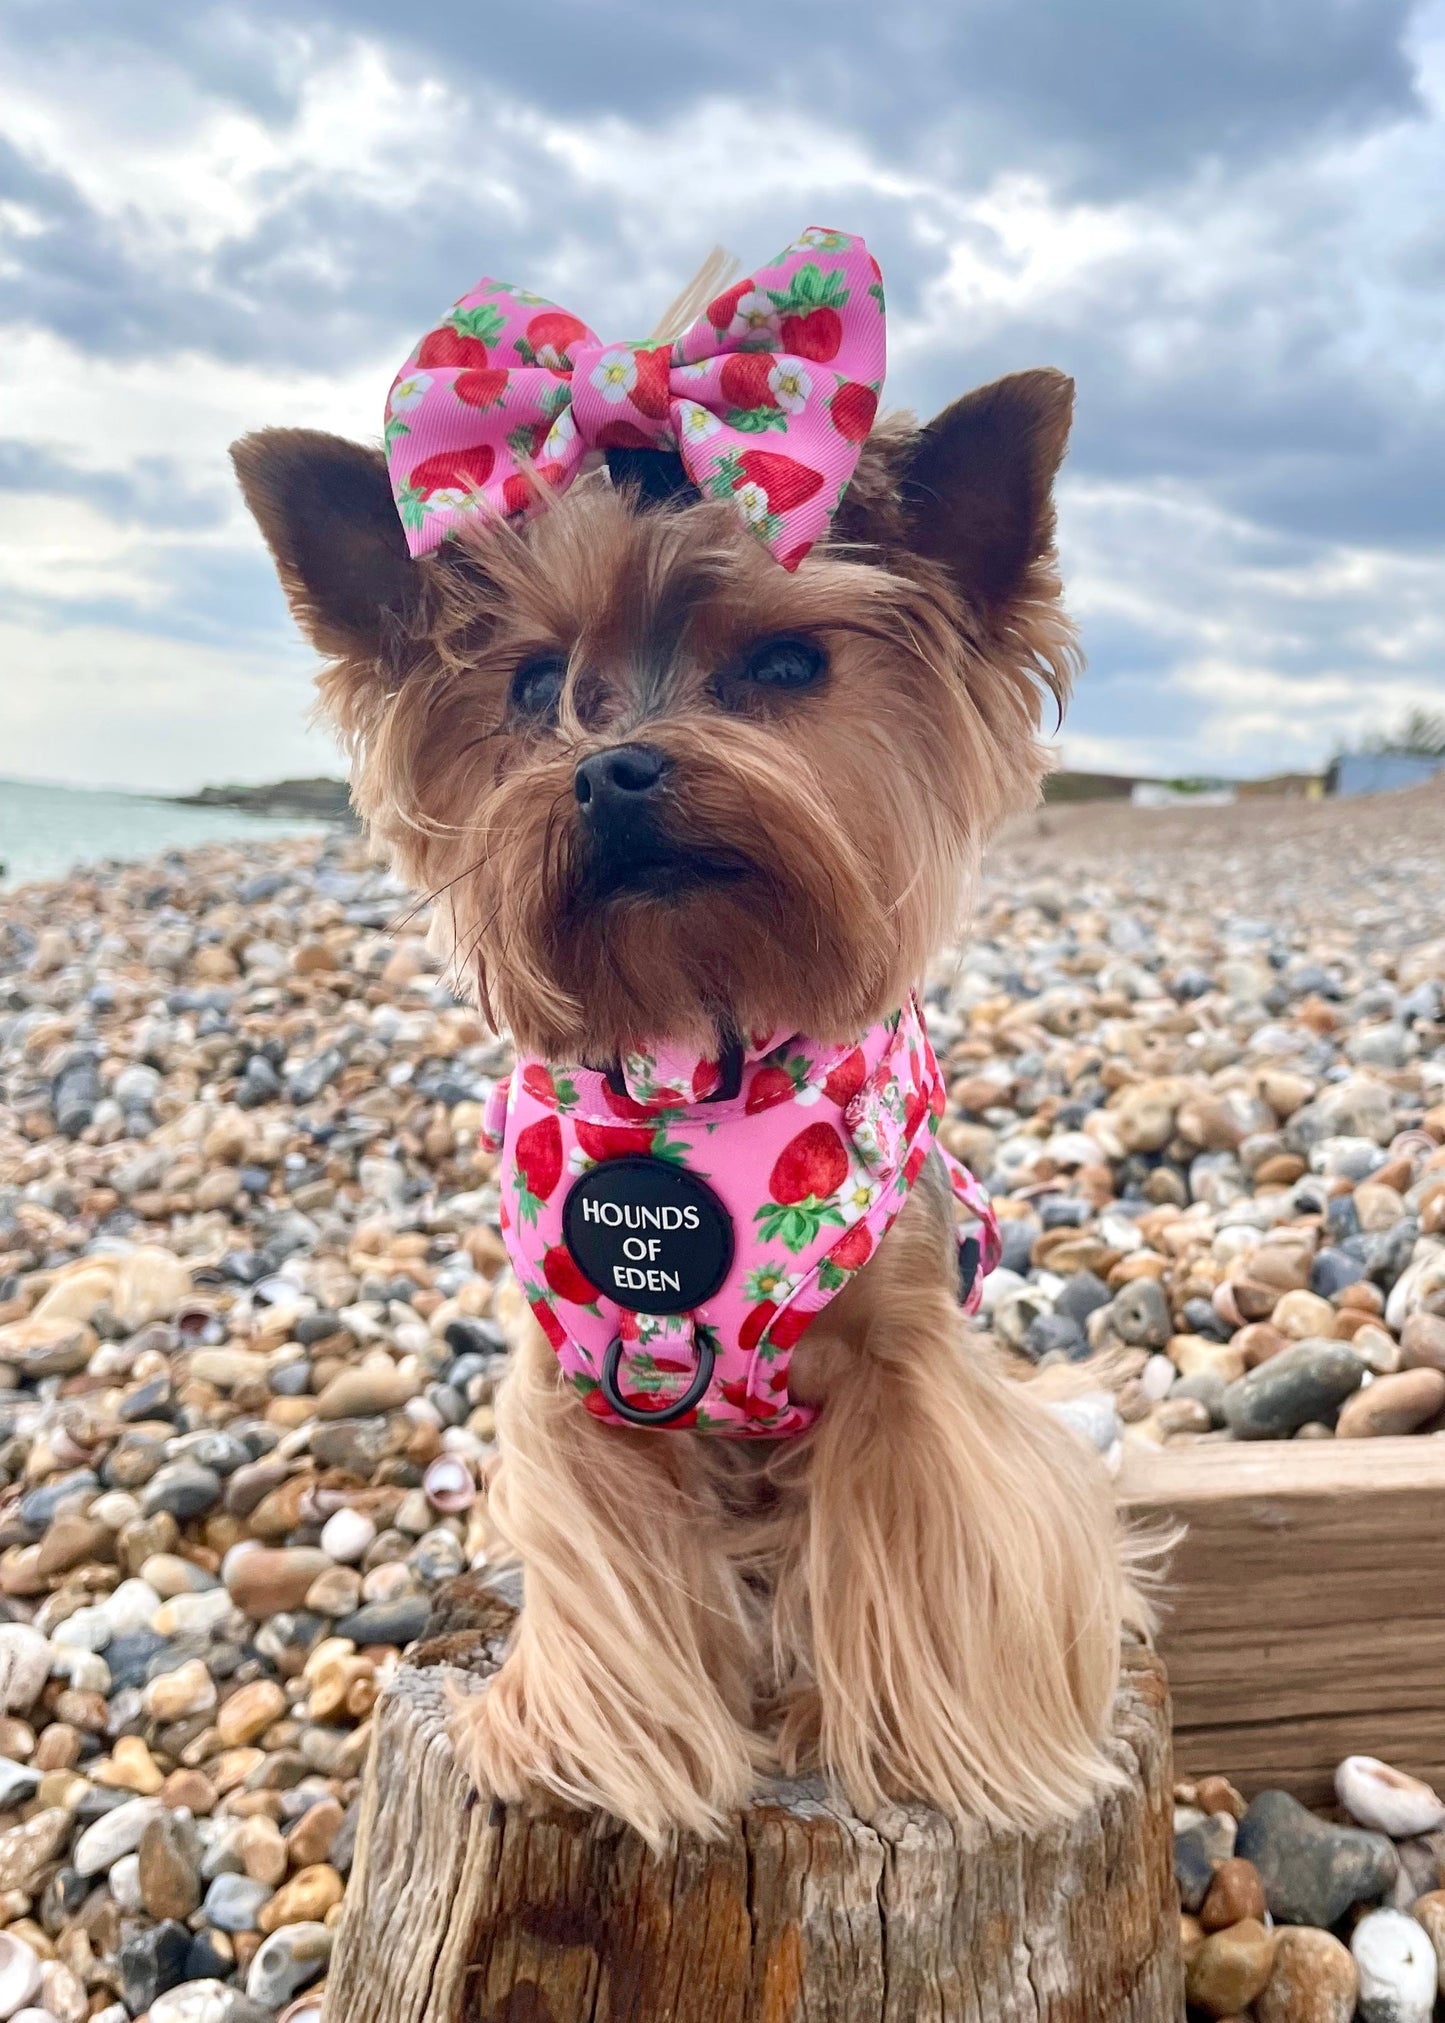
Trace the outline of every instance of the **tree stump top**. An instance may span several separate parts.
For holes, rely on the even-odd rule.
[[[896,1805],[864,1821],[808,1781],[767,1786],[713,1843],[689,1839],[655,1857],[632,1832],[602,1817],[504,1806],[473,1793],[455,1763],[447,1733],[447,1684],[484,1691],[476,1677],[444,1667],[403,1670],[378,1707],[359,1848],[328,1990],[325,2023],[917,2023],[1172,2023],[1183,2015],[1173,1868],[1167,1690],[1157,1660],[1136,1650],[1128,1654],[1115,1709],[1112,1749],[1129,1781],[1062,1828],[1029,1837],[955,1825],[923,1805]]]

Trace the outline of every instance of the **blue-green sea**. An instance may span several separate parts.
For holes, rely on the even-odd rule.
[[[219,840],[316,833],[319,825],[299,817],[268,817],[224,808],[190,807],[160,799],[114,791],[83,789],[0,778],[0,889],[34,881],[64,877],[72,869],[106,859],[140,859],[168,850]]]

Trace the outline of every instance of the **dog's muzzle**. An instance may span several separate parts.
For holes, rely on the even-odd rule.
[[[574,777],[574,788],[590,869],[598,886],[605,892],[644,878],[670,855],[659,819],[660,793],[671,765],[665,754],[649,744],[625,744],[591,754],[578,763]]]

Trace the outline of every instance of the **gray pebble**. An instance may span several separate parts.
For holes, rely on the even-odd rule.
[[[430,1603],[426,1595],[406,1594],[391,1600],[370,1604],[336,1623],[335,1635],[350,1639],[358,1645],[377,1644],[404,1646],[423,1635],[430,1612]]]
[[[1392,1844],[1382,1835],[1322,1821],[1281,1790],[1267,1790],[1254,1798],[1238,1828],[1234,1853],[1254,1863],[1264,1885],[1269,1910],[1277,1922],[1331,1927],[1357,1903],[1378,1901],[1391,1887],[1399,1864]]]
[[[1172,1332],[1172,1321],[1167,1297],[1158,1281],[1152,1278],[1140,1278],[1129,1283],[1113,1298],[1108,1319],[1114,1331],[1127,1345],[1159,1349],[1164,1347]]]
[[[1332,1423],[1341,1405],[1363,1382],[1366,1367],[1362,1359],[1342,1342],[1312,1338],[1284,1350],[1228,1386],[1223,1400],[1225,1421],[1238,1439],[1285,1438],[1307,1422]]]
[[[324,1972],[331,1956],[332,1931],[320,1923],[308,1922],[281,1928],[265,1940],[250,1964],[246,1979],[246,1995],[269,2009],[277,2009]]]
[[[222,1480],[213,1470],[190,1461],[181,1461],[168,1464],[159,1469],[146,1484],[142,1499],[142,1509],[147,1516],[163,1510],[181,1521],[203,1514],[218,1502],[222,1493]]]
[[[210,1883],[201,1906],[200,1916],[214,1928],[231,1933],[256,1930],[260,1911],[274,1894],[273,1887],[240,1873],[219,1873]]]

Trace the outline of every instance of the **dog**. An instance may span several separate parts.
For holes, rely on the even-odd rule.
[[[514,1239],[526,1246],[569,1185],[569,1235],[544,1252],[499,1403],[492,1516],[522,1565],[525,1605],[501,1672],[457,1713],[457,1745],[479,1787],[509,1801],[540,1795],[617,1815],[658,1846],[679,1829],[709,1835],[767,1774],[818,1771],[858,1810],[915,1797],[959,1818],[1029,1829],[1071,1813],[1118,1774],[1104,1744],[1124,1625],[1138,1613],[1108,1481],[1095,1456],[1001,1367],[961,1315],[955,1196],[933,1137],[943,1082],[916,1022],[915,986],[958,932],[984,845],[1005,818],[1036,805],[1047,766],[1041,707],[1064,702],[1079,661],[1056,570],[1052,487],[1071,429],[1073,383],[1056,370],[1024,370],[961,397],[925,425],[877,409],[883,297],[848,235],[808,233],[769,272],[716,295],[708,274],[649,346],[608,349],[553,305],[484,283],[413,354],[392,391],[386,451],[307,430],[265,429],[234,447],[237,474],[302,630],[324,658],[320,706],[352,754],[355,806],[408,883],[429,895],[456,972],[525,1061],[497,1120]],[[791,1180],[754,1211],[667,1175],[675,1122],[692,1154],[777,1095],[795,1125],[881,1163],[856,1232],[829,1179]],[[704,1385],[703,1281],[757,1226],[820,1256],[801,1310],[784,1274],[751,1285],[769,1328],[731,1388]],[[721,1248],[682,1259],[692,1307],[652,1264],[675,1215]],[[773,478],[823,389],[832,433],[791,490]],[[872,378],[839,367],[841,325],[877,296]],[[438,385],[496,446],[436,445]],[[873,1086],[904,1152],[869,1151],[857,1108]],[[627,1299],[596,1290],[622,1254],[643,1260]],[[514,1105],[527,1102],[550,1150],[528,1166]],[[822,509],[794,542],[790,516],[812,478]],[[834,1103],[815,1064],[855,1062]],[[595,1192],[631,1173],[640,1206]],[[690,1088],[667,1080],[674,1058],[703,1065]]]

